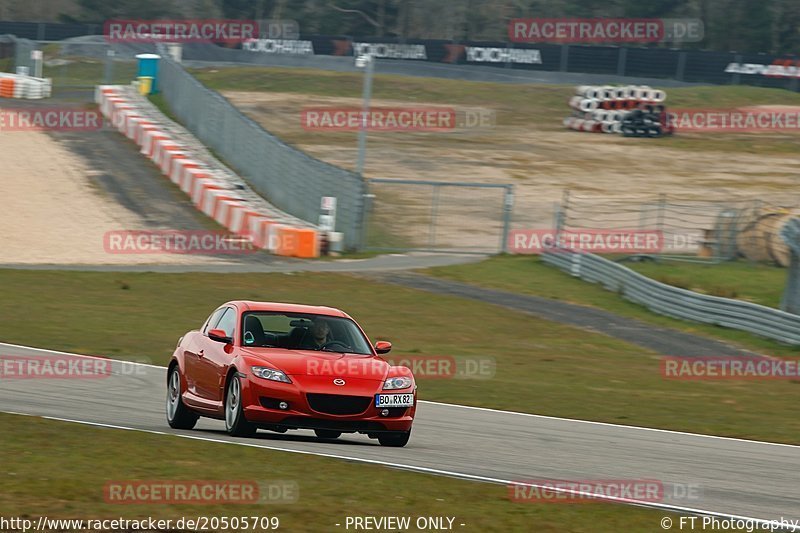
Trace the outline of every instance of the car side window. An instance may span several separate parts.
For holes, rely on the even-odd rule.
[[[223,313],[228,308],[224,307],[214,311],[207,321],[205,326],[203,329],[202,333],[206,334],[209,329],[214,329]]]
[[[235,310],[230,307],[226,309],[224,314],[214,329],[220,329],[224,330],[227,337],[233,337],[236,321],[236,314]]]

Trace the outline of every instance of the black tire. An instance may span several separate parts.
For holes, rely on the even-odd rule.
[[[662,129],[660,125],[655,125],[648,129],[648,137],[654,138],[661,137],[662,133]]]
[[[182,429],[186,430],[194,428],[200,416],[187,408],[182,401],[181,394],[181,378],[179,369],[176,364],[169,372],[167,383],[166,412],[167,421],[170,427],[174,429]]]
[[[317,437],[321,439],[336,439],[341,436],[341,432],[332,430],[320,429],[316,429],[318,430],[314,430]]]
[[[224,405],[226,431],[229,435],[239,437],[251,437],[255,435],[257,431],[257,427],[253,424],[247,421],[244,415],[241,397],[241,385],[240,378],[234,374],[230,378],[226,387],[226,391]]]
[[[378,436],[379,443],[383,446],[394,447],[404,447],[408,443],[411,432],[402,432],[380,433]]]

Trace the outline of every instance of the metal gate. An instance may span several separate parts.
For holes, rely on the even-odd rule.
[[[471,253],[494,253],[506,251],[507,238],[513,205],[513,185],[461,182],[392,179],[370,179],[368,183],[369,193],[367,197],[365,223],[365,247],[370,250],[390,250]]]
[[[128,84],[136,77],[136,62],[134,58],[136,49],[123,49],[123,53],[116,53],[114,47],[99,37],[94,40],[62,42],[33,41],[26,39],[15,39],[15,67],[26,67],[32,75],[36,75],[32,53],[37,50],[42,53],[43,59],[41,77],[52,78],[54,90],[71,89],[92,89],[99,84]]]

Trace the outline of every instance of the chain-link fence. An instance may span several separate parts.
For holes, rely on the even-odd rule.
[[[159,86],[172,113],[195,135],[227,164],[245,178],[253,188],[277,207],[294,216],[313,223],[318,222],[322,197],[331,196],[337,198],[337,217],[335,230],[343,233],[343,245],[350,250],[360,245],[365,183],[357,174],[316,159],[284,143],[242,113],[218,93],[205,87],[174,61],[164,57],[161,62]]]
[[[782,227],[799,213],[795,208],[770,204],[756,200],[739,200],[717,201],[677,198],[664,195],[641,197],[608,197],[565,191],[556,217],[558,230],[575,230],[656,231],[663,237],[660,258],[687,261],[718,262],[743,257],[755,262],[767,262],[785,266],[789,265],[789,250],[779,234]]]
[[[32,73],[33,71],[32,51],[39,49],[39,44],[28,39],[20,39],[13,37],[14,41],[14,55],[15,67],[24,67],[29,68]]]
[[[117,54],[113,46],[100,40],[57,43],[41,43],[27,39],[14,38],[15,51],[14,58],[14,67],[26,67],[31,75],[37,74],[33,58],[34,50],[42,53],[41,75],[45,78],[52,78],[55,92],[67,89],[91,89],[100,84],[126,84],[135,79],[137,66],[133,54]]]
[[[15,64],[16,43],[14,36],[0,35],[0,72],[13,72]]]
[[[384,250],[410,250],[488,253],[505,251],[513,201],[513,189],[512,185],[392,179],[370,179],[369,183],[370,203],[367,220],[366,244],[369,249]]]

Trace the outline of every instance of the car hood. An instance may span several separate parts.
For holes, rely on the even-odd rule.
[[[361,355],[309,350],[289,350],[273,348],[247,348],[241,350],[244,355],[257,359],[265,364],[290,375],[310,375],[330,377],[347,377],[374,380],[384,380],[387,376],[390,365],[382,359],[373,355]]]

